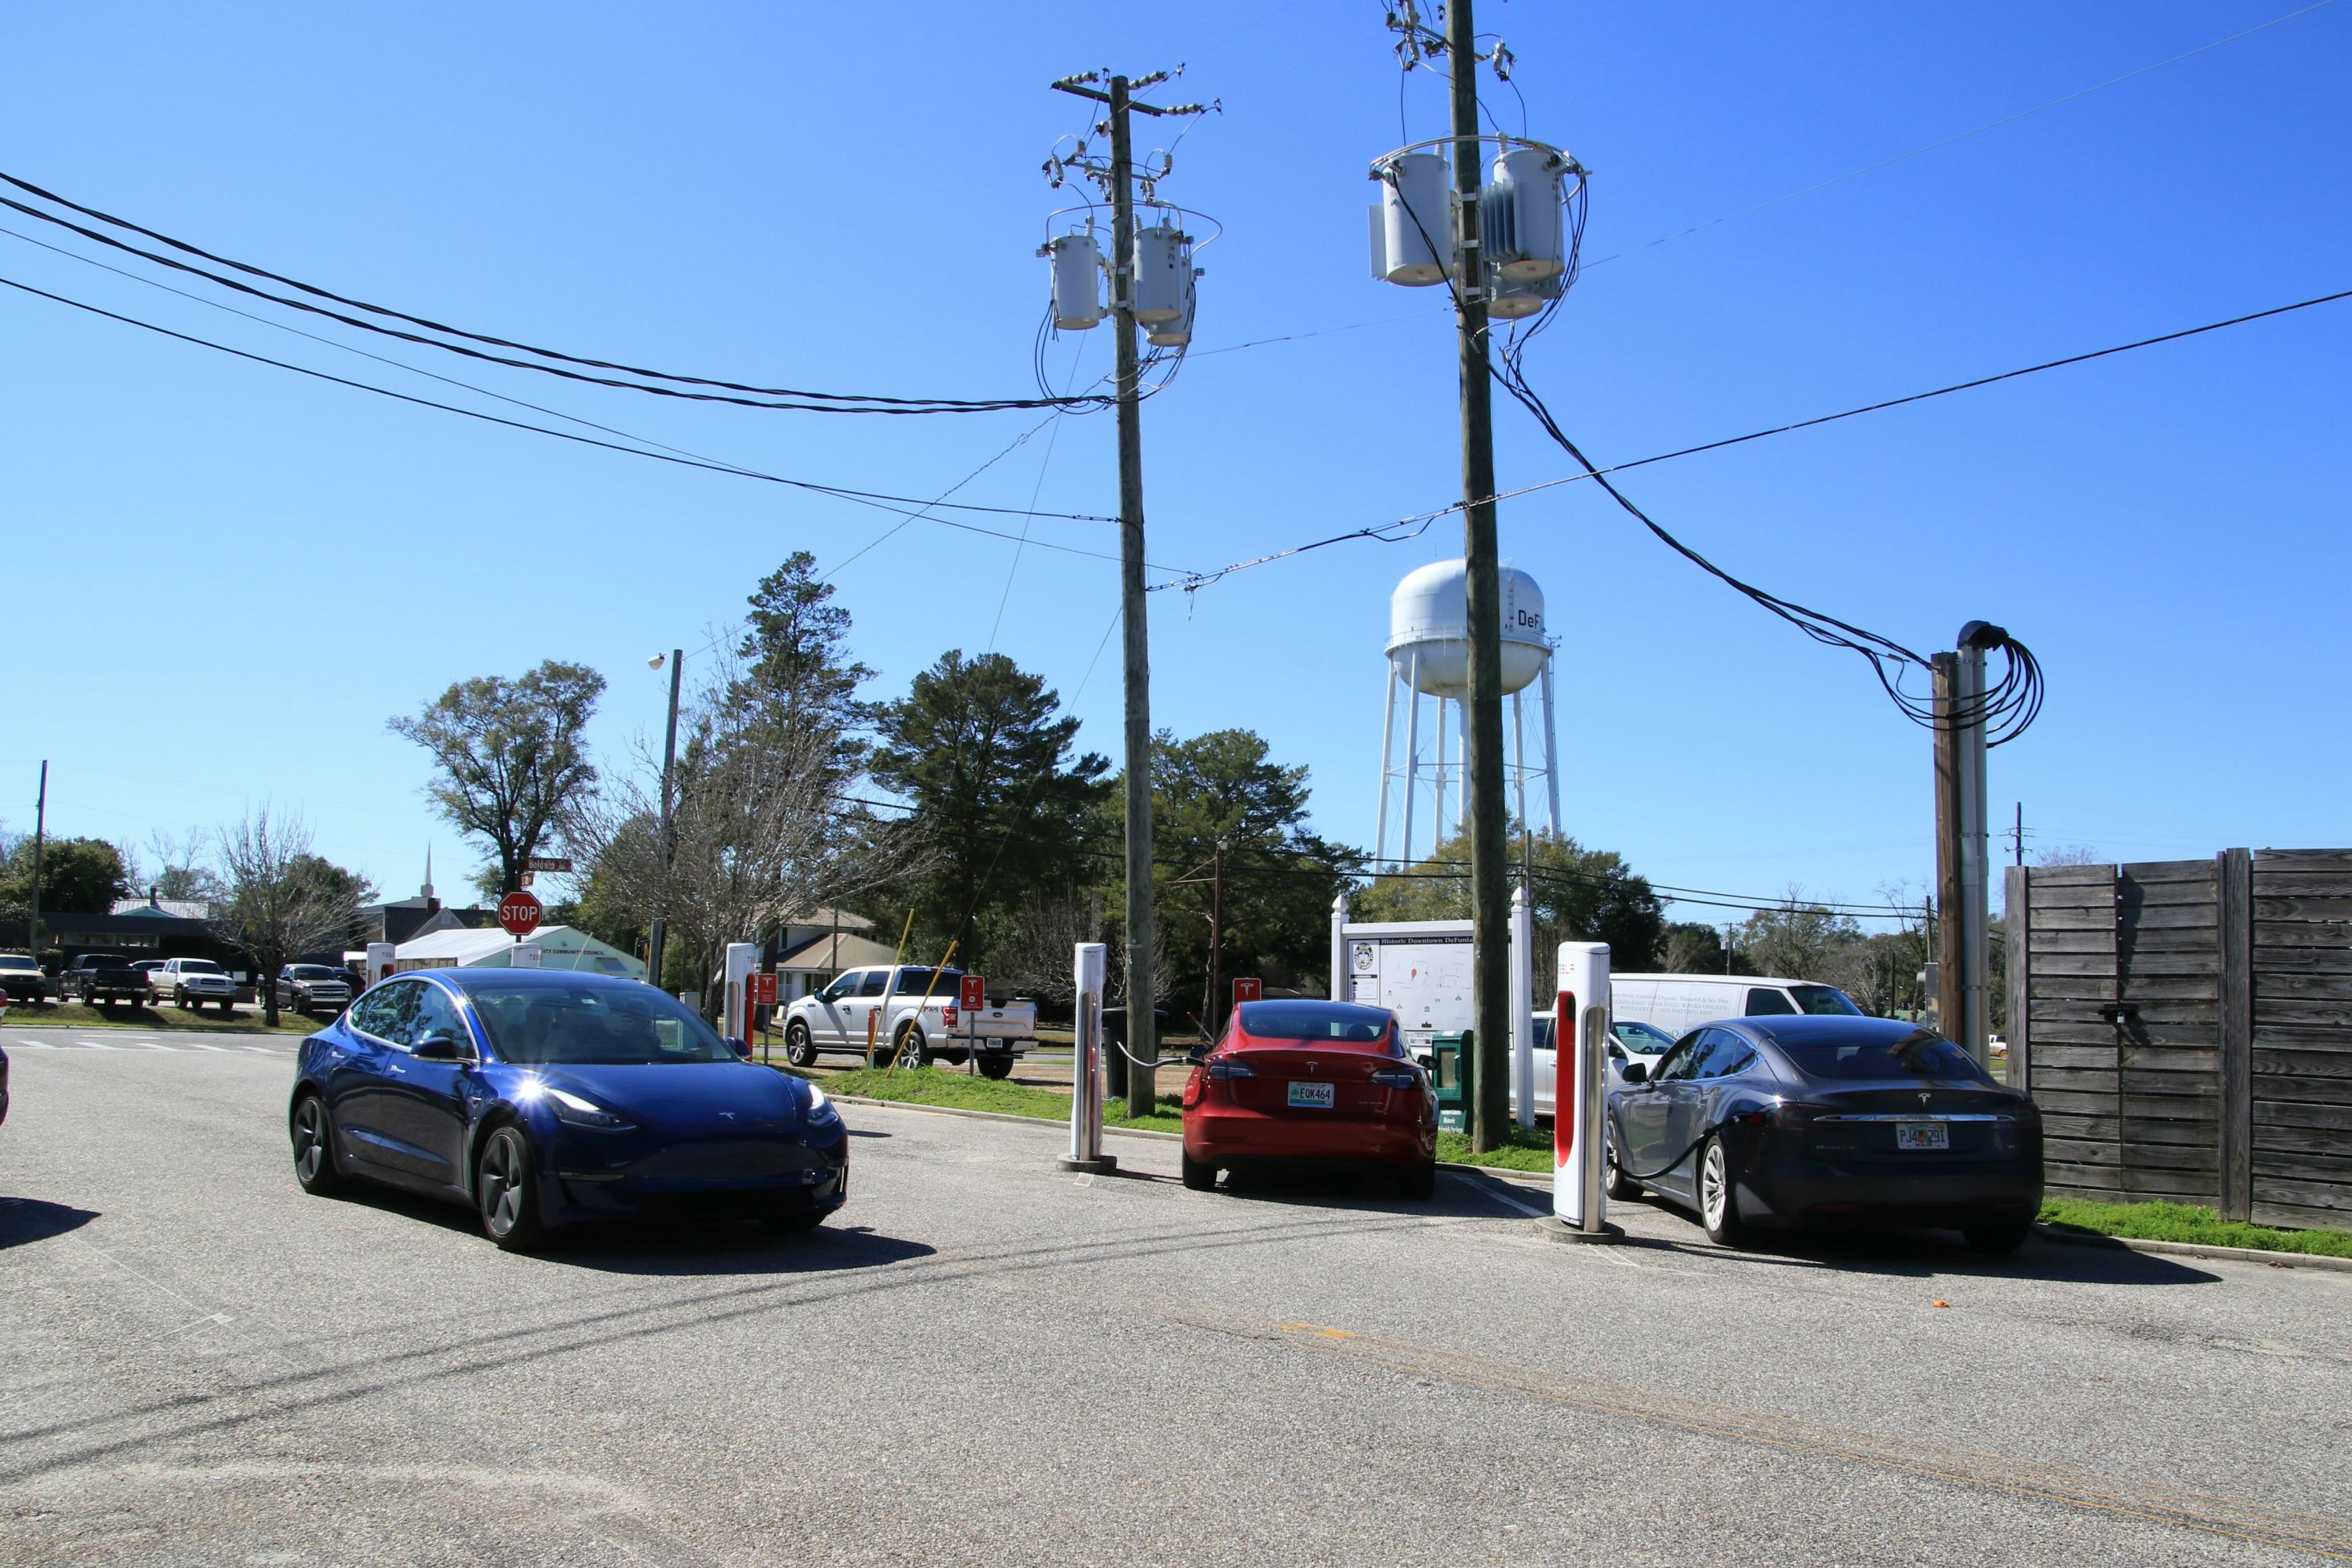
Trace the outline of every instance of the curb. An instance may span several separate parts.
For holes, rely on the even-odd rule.
[[[2260,1263],[2281,1268],[2308,1268],[2352,1273],[2352,1258],[2239,1248],[2210,1244],[2114,1237],[2057,1229],[2037,1222],[2033,1230],[2042,1239],[2064,1244],[2097,1248],[2127,1249],[2152,1254],[2192,1257],[2219,1260]]]

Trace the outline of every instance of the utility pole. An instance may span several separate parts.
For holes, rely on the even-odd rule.
[[[2022,842],[2024,831],[2022,825],[2022,808],[2020,800],[2015,807],[2015,820],[2011,833],[2013,843],[2013,864],[2022,867]]]
[[[1209,1001],[1205,1019],[1208,1030],[1213,1040],[1218,1035],[1223,1006],[1222,992],[1220,988],[1223,927],[1223,904],[1226,840],[1220,837],[1215,842],[1213,864],[1211,933],[1208,959]]]
[[[1134,101],[1131,93],[1169,80],[1174,73],[1159,71],[1137,79],[1111,74],[1103,91],[1085,85],[1102,78],[1096,72],[1055,81],[1052,89],[1107,104],[1111,152],[1105,182],[1113,210],[1113,254],[1110,263],[1118,461],[1124,710],[1124,808],[1126,907],[1127,1051],[1140,1062],[1157,1061],[1158,1052],[1152,864],[1151,750],[1138,348],[1135,336],[1135,234],[1130,113],[1161,116],[1205,112],[1205,105],[1159,107]],[[1126,1098],[1130,1114],[1148,1113],[1155,1100],[1156,1072],[1141,1067],[1127,1075]]]
[[[1454,181],[1459,224],[1454,268],[1457,303],[1468,639],[1468,804],[1470,809],[1474,982],[1477,1064],[1471,1130],[1474,1151],[1499,1147],[1509,1121],[1509,898],[1501,685],[1500,591],[1493,454],[1487,309],[1478,205],[1483,169],[1476,84],[1478,56],[1471,0],[1454,0],[1446,12]]]
[[[673,650],[667,657],[671,674],[660,789],[659,830],[663,871],[661,912],[656,915],[650,924],[648,948],[649,982],[657,988],[662,986],[666,928],[666,911],[669,897],[669,879],[674,855],[674,841],[672,781],[682,673],[682,650]],[[657,670],[663,658],[657,654],[650,663]]]
[[[43,759],[40,765],[38,792],[37,798],[37,824],[30,894],[30,919],[27,935],[30,956],[38,967],[40,950],[40,904],[45,831],[47,760]]]
[[[1937,901],[1941,916],[1941,940],[1937,949],[1939,1025],[1945,1034],[1980,1062],[1986,1058],[1990,1030],[1990,957],[1989,841],[1986,807],[1987,725],[1986,652],[2008,643],[2006,632],[1982,622],[1970,622],[1960,629],[1958,652],[1936,654],[1932,659],[1937,865]]]

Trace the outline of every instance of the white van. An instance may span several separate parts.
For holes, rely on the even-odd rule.
[[[1700,1024],[1727,1018],[1798,1014],[1862,1015],[1862,1010],[1837,987],[1783,977],[1674,974],[1624,974],[1611,977],[1612,1016],[1643,1020],[1678,1037]]]

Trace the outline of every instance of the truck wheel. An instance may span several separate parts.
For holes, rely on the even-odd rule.
[[[1008,1078],[1014,1065],[1014,1058],[1009,1053],[982,1053],[979,1058],[979,1070],[982,1075],[988,1079],[1000,1081]]]
[[[809,1068],[816,1064],[817,1053],[805,1023],[795,1019],[788,1025],[786,1030],[786,1054],[788,1062],[794,1067]]]
[[[919,1068],[929,1065],[931,1058],[924,1035],[919,1027],[909,1024],[903,1027],[896,1038],[896,1053],[900,1067]]]

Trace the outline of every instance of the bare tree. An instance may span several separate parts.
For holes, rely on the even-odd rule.
[[[312,835],[299,818],[274,819],[267,803],[238,824],[220,830],[216,841],[223,894],[209,904],[204,922],[212,935],[254,960],[266,1023],[273,1028],[278,1020],[274,977],[283,964],[306,952],[330,948],[340,954],[356,924],[359,903],[373,894],[367,883],[341,872],[312,852]]]
[[[1057,894],[1033,893],[1018,908],[1013,919],[989,944],[989,962],[993,977],[1013,992],[1066,1008],[1075,1005],[1074,951],[1076,945],[1104,939],[1088,897],[1074,887]]]
[[[2055,845],[2035,851],[2034,862],[2037,867],[2079,866],[2109,863],[2106,857],[2089,846],[2076,845]]]
[[[736,658],[723,654],[709,665],[680,719],[680,743],[672,781],[673,821],[667,854],[659,828],[660,759],[641,742],[630,768],[577,810],[568,836],[585,861],[599,900],[614,913],[641,924],[659,914],[695,976],[713,975],[730,942],[757,940],[763,933],[905,873],[902,860],[876,846],[861,815],[840,800],[854,774],[845,773],[837,730],[798,711],[788,696],[765,684],[746,682]]]
[[[160,900],[206,902],[220,897],[224,890],[219,875],[205,862],[211,836],[193,826],[179,836],[166,830],[156,830],[151,836],[147,849],[156,862],[151,889]],[[135,889],[148,881],[143,865],[131,878]]]

